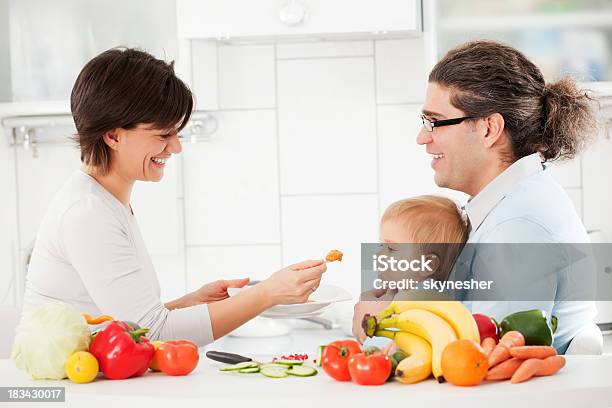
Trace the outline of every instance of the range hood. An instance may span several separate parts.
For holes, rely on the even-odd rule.
[[[306,0],[177,0],[177,26],[179,39],[207,39],[233,44],[266,43],[278,43],[329,40],[365,40],[415,37],[422,35],[422,5],[420,0]]]

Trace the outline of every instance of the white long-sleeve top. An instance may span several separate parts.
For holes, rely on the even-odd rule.
[[[180,309],[168,310],[160,300],[160,286],[152,263],[144,243],[136,220],[132,212],[121,203],[91,176],[80,170],[75,172],[55,197],[48,209],[39,228],[27,275],[23,306],[23,315],[48,301],[61,301],[72,305],[80,311],[91,315],[108,314],[119,320],[131,321],[150,329],[147,337],[152,340],[161,339],[188,339],[202,345],[212,342],[213,338],[208,308],[205,304]]]

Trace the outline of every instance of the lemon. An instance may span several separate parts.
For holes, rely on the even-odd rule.
[[[68,359],[65,365],[65,370],[69,379],[76,383],[89,383],[95,379],[99,370],[99,365],[97,360],[91,353],[84,351],[79,351],[72,354]]]

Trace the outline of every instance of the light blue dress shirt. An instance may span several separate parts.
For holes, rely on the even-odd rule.
[[[466,204],[466,211],[472,227],[468,244],[512,243],[589,243],[588,235],[567,194],[552,177],[549,170],[542,164],[538,153],[519,159],[492,181]],[[474,313],[481,313],[499,319],[517,311],[535,309],[542,309],[558,318],[559,325],[554,337],[554,347],[563,354],[573,337],[585,326],[592,323],[597,313],[594,301],[586,299],[568,301],[563,299],[576,299],[574,290],[587,290],[591,282],[567,268],[560,270],[547,270],[547,265],[538,265],[536,257],[520,256],[501,245],[491,247],[496,254],[484,256],[475,255],[468,267],[457,265],[450,279],[492,280],[498,289],[523,287],[526,291],[541,294],[536,301],[477,301],[473,293],[467,292],[463,303]]]

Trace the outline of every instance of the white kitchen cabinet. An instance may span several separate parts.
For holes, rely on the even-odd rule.
[[[276,39],[280,37],[299,38],[341,38],[346,35],[371,37],[376,33],[380,35],[415,35],[421,32],[421,2],[417,0],[386,0],[382,2],[373,0],[260,0],[256,1],[244,0],[177,0],[177,24],[179,38],[213,38],[226,40],[257,39]]]

